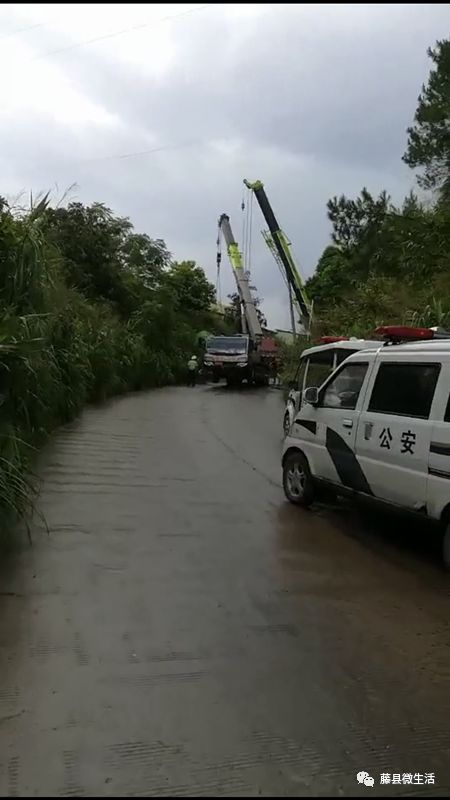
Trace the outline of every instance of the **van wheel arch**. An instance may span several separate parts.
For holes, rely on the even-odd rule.
[[[444,507],[444,508],[441,514],[440,521],[441,521],[441,525],[444,530],[448,523],[450,523],[450,503]]]
[[[450,503],[444,509],[441,515],[442,548],[442,558],[444,566],[446,569],[450,570]]]
[[[287,458],[291,455],[295,453],[301,453],[302,456],[307,460],[305,453],[303,452],[301,448],[296,446],[292,446],[284,453],[282,461],[282,467],[284,467],[285,462]]]

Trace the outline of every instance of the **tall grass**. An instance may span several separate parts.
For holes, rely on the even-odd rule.
[[[14,216],[0,198],[0,541],[7,541],[15,519],[31,510],[36,486],[30,476],[36,450],[55,427],[74,418],[86,403],[100,401],[125,390],[162,385],[178,380],[186,355],[194,340],[194,330],[188,325],[170,325],[170,309],[150,307],[143,302],[142,309],[125,320],[106,299],[89,300],[68,284],[61,257],[46,233],[46,214],[48,198],[44,197],[31,211]]]

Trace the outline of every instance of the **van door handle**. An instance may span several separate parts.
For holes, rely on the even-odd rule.
[[[342,422],[343,426],[348,428],[352,428],[353,426],[353,421],[350,419],[343,419]]]

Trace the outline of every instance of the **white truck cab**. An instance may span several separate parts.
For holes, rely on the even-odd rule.
[[[444,559],[450,566],[450,339],[430,338],[425,340],[388,346],[378,342],[376,347],[362,349],[351,355],[318,387],[310,387],[305,390],[302,407],[298,410],[283,448],[283,483],[286,496],[293,504],[310,505],[319,484],[327,484],[344,493],[352,493],[442,522],[444,529]]]
[[[339,364],[353,353],[363,349],[377,347],[381,342],[354,338],[334,337],[322,337],[320,344],[306,349],[302,352],[294,379],[291,383],[283,418],[283,431],[286,436],[290,431],[295,417],[303,402],[303,391],[308,386],[320,386]]]

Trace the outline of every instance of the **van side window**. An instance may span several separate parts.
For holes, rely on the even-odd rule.
[[[351,410],[355,409],[363,382],[367,371],[368,363],[353,363],[342,367],[336,377],[329,382],[323,394],[321,405],[323,407],[331,407]]]
[[[444,420],[444,421],[449,422],[450,422],[450,394],[449,396],[445,413]]]
[[[428,419],[436,385],[440,370],[440,364],[400,363],[382,363],[379,367],[369,404],[368,410],[373,412]]]

